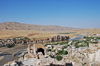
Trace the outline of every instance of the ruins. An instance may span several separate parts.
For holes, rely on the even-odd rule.
[[[0,40],[0,47],[1,45],[14,44],[31,44],[42,43],[43,44],[44,43],[58,41],[68,41],[69,40],[69,36],[61,35],[50,35],[52,36],[41,38],[34,38],[30,40],[30,39],[25,37],[21,38],[16,38],[4,39]]]

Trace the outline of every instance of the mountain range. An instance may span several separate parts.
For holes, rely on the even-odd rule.
[[[0,23],[0,30],[27,30],[40,31],[46,31],[57,32],[61,32],[75,29],[77,28],[65,27],[64,27],[52,25],[44,26],[46,25],[36,25],[26,24],[15,22],[2,22],[4,23]]]

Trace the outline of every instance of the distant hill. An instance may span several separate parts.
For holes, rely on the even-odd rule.
[[[63,35],[64,34],[65,35],[70,37],[71,38],[76,37],[76,34],[82,35],[86,35],[86,33],[88,33],[92,35],[95,34],[100,34],[100,29],[96,28],[86,29],[79,29],[68,27],[63,27],[51,25],[49,26],[40,25],[36,25],[24,24],[16,22],[3,22],[5,23],[0,23],[0,39],[4,39],[16,37],[27,37],[31,39],[36,38],[41,38],[50,37],[50,35],[59,35],[57,34]],[[59,33],[63,32],[63,34],[61,34]]]
[[[40,31],[44,31],[57,32],[61,32],[75,29],[77,28],[66,27],[63,27],[51,25],[47,26],[41,25],[36,25],[24,24],[16,22],[3,22],[5,23],[0,23],[0,30],[29,30]]]

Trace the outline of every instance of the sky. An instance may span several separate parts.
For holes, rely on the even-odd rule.
[[[100,28],[100,0],[0,0],[0,23],[7,22],[16,22],[28,24],[45,25],[55,25],[65,27],[82,28]]]

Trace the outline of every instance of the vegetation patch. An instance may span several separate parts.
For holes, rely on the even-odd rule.
[[[51,49],[47,49],[47,51],[51,51]]]
[[[64,49],[60,50],[58,50],[57,55],[64,55],[68,54],[68,51],[64,51]]]
[[[11,48],[14,47],[14,44],[9,44],[8,43],[7,48]]]
[[[56,56],[56,60],[60,61],[62,58],[62,56],[58,55]]]
[[[76,32],[70,32],[68,33],[58,33],[61,34],[74,34]]]
[[[54,58],[54,56],[52,55],[48,55],[52,58]]]

